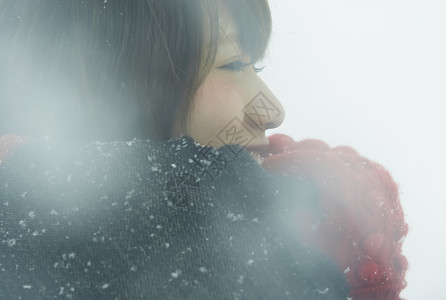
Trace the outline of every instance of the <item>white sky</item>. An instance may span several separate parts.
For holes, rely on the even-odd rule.
[[[401,295],[407,299],[441,299],[444,295],[444,281],[446,277],[446,200],[442,190],[446,176],[446,143],[445,139],[446,117],[446,0],[270,0],[273,17],[273,36],[265,62],[267,66],[261,76],[284,105],[287,117],[283,125],[269,133],[279,132],[289,134],[297,140],[308,137],[321,139],[333,146],[342,144],[352,146],[363,155],[382,164],[389,170],[400,187],[402,201],[410,231],[403,248],[411,266],[407,275],[408,286]]]

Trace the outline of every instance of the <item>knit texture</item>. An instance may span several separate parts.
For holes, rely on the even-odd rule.
[[[346,299],[349,291],[345,279],[331,260],[319,251],[304,246],[296,235],[288,235],[279,217],[287,213],[287,202],[283,196],[287,187],[279,184],[284,177],[268,173],[252,159],[248,152],[235,144],[216,149],[199,145],[188,136],[163,142],[139,141],[78,144],[29,139],[7,155],[0,164],[0,299],[288,299]],[[295,198],[303,200],[311,192],[303,184],[301,189],[294,190]]]
[[[353,299],[370,300],[392,300],[399,299],[400,291],[406,286],[405,275],[408,265],[406,258],[402,254],[402,244],[408,230],[399,198],[397,186],[387,171],[380,165],[360,156],[356,151],[349,147],[341,147],[331,148],[320,140],[306,140],[297,142],[285,135],[277,134],[270,137],[269,155],[263,160],[263,167],[268,171],[289,176],[296,182],[305,182],[314,186],[316,191],[312,202],[293,211],[293,227],[298,235],[307,245],[321,250],[335,261],[340,271],[344,273],[352,289],[350,295]]]

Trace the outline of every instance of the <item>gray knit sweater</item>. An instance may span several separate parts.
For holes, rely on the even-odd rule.
[[[313,192],[310,187],[291,185],[287,178],[266,173],[241,146],[230,145],[217,149],[200,146],[188,136],[162,142],[142,141],[77,144],[57,143],[46,140],[31,140],[25,143],[0,164],[0,299],[347,299],[348,289],[344,279],[331,262],[319,253],[305,247],[290,232],[284,220],[289,205],[307,201]]]

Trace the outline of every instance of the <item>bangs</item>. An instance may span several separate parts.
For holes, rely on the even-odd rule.
[[[257,62],[263,58],[271,35],[272,25],[270,8],[267,0],[224,0],[223,2],[233,17],[239,34],[239,43],[242,51],[250,55],[253,63]]]
[[[205,43],[209,43],[207,47],[205,45],[202,60],[202,72],[196,83],[195,89],[201,84],[213,65],[218,48],[218,43],[220,31],[218,4],[223,4],[231,15],[234,21],[238,35],[238,43],[243,53],[250,55],[253,64],[263,59],[266,51],[271,34],[272,28],[271,12],[269,7],[268,0],[202,0],[202,13],[204,17],[204,24],[209,30],[203,30],[203,38]]]

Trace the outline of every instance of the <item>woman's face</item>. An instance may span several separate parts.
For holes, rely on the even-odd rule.
[[[220,34],[218,48],[214,65],[196,93],[189,114],[189,128],[180,129],[180,134],[189,135],[199,143],[217,148],[227,144],[238,144],[248,148],[269,144],[264,131],[268,129],[277,127],[283,122],[285,114],[282,106],[278,100],[257,74],[253,67],[249,56],[243,54],[237,42],[235,23],[228,13],[220,6]]]

